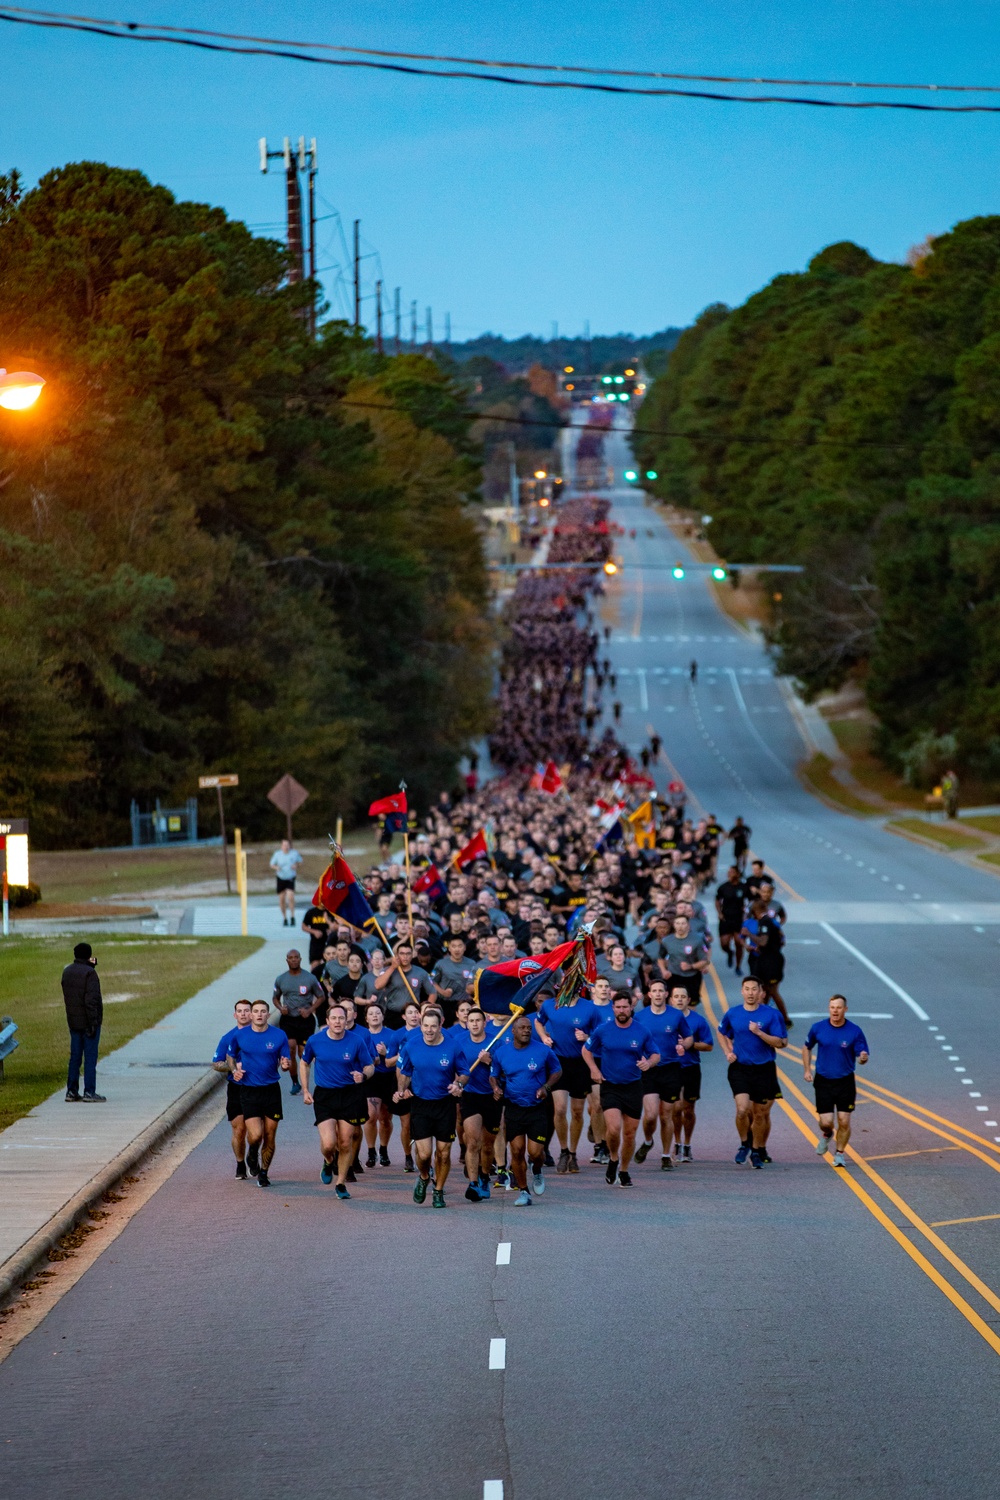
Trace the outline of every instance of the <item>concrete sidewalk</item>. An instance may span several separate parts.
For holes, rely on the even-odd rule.
[[[98,1088],[109,1100],[104,1105],[66,1104],[62,1088],[0,1135],[0,1290],[21,1262],[25,1248],[112,1164],[159,1121],[169,1128],[176,1113],[175,1105],[196,1085],[207,1086],[210,1059],[220,1037],[232,1024],[232,1005],[240,996],[270,998],[274,977],[285,969],[284,955],[289,943],[281,939],[280,921],[274,920],[275,934],[264,946],[123,1047],[98,1061]],[[238,906],[235,926],[224,929],[239,932]]]

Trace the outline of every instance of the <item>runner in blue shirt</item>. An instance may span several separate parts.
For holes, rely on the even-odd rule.
[[[489,1040],[485,1014],[479,1006],[468,1007],[466,1029],[452,1028],[452,1033],[459,1043],[459,1067],[469,1077],[459,1102],[459,1114],[463,1129],[466,1173],[469,1180],[465,1195],[470,1202],[486,1201],[491,1197],[490,1170],[494,1162],[495,1140],[502,1127],[503,1106],[495,1100],[490,1079],[492,1056],[485,1051]]]
[[[247,1169],[263,1188],[271,1185],[268,1172],[275,1150],[277,1126],[283,1116],[279,1072],[290,1069],[289,1042],[284,1033],[269,1025],[270,1007],[267,1001],[255,1000],[251,1007],[251,1026],[231,1037],[227,1054],[234,1059],[233,1080],[241,1085],[241,1099],[247,1134]]]
[[[736,1107],[736,1127],[740,1137],[740,1146],[734,1159],[741,1166],[749,1155],[753,1168],[760,1168],[771,1160],[765,1148],[770,1130],[772,1101],[781,1098],[774,1055],[787,1045],[787,1032],[781,1016],[772,1006],[763,1004],[766,991],[756,978],[748,976],[742,980],[742,1004],[726,1011],[719,1028],[720,1043],[729,1065],[728,1076]]]
[[[671,1148],[674,1124],[674,1107],[681,1094],[681,1061],[688,1047],[689,1028],[681,1010],[668,1003],[667,983],[658,979],[650,982],[648,994],[649,1005],[636,1013],[636,1020],[647,1029],[660,1056],[658,1067],[649,1070],[644,1081],[643,1106],[643,1142],[635,1152],[635,1161],[641,1164],[652,1148],[656,1126],[659,1120],[661,1141],[661,1170],[672,1170]],[[687,987],[679,982],[672,988],[688,993]]]
[[[410,1122],[414,1154],[419,1175],[413,1194],[415,1203],[424,1203],[430,1177],[432,1154],[434,1161],[433,1208],[446,1208],[444,1189],[451,1167],[451,1144],[456,1137],[457,1115],[456,1100],[461,1094],[469,1075],[461,1070],[458,1041],[443,1034],[443,1012],[435,1006],[426,1006],[421,1017],[419,1031],[408,1032],[403,1040],[398,1063],[399,1085],[398,1096],[411,1099]]]
[[[659,1063],[660,1057],[648,1030],[633,1018],[630,996],[620,993],[612,1001],[613,1019],[598,1027],[583,1046],[583,1054],[595,1083],[600,1084],[600,1100],[604,1118],[609,1159],[605,1178],[609,1185],[631,1188],[632,1182],[628,1169],[634,1150],[636,1130],[643,1111],[644,1074]]]
[[[368,1088],[370,1110],[365,1132],[368,1147],[367,1168],[392,1165],[387,1151],[393,1130],[392,1099],[396,1089],[396,1061],[401,1040],[401,1032],[389,1030],[384,1024],[384,1012],[380,1002],[371,999],[365,1013],[369,1045],[373,1049],[375,1071]],[[378,1144],[378,1152],[376,1157],[376,1140]]]
[[[235,1178],[246,1181],[247,1171],[245,1159],[246,1131],[241,1086],[232,1080],[233,1064],[228,1054],[230,1041],[251,1024],[251,1008],[249,1000],[242,999],[235,1002],[234,1011],[236,1025],[221,1038],[212,1059],[213,1070],[227,1075],[227,1117],[231,1126],[233,1151],[237,1162]]]
[[[513,1206],[531,1206],[532,1197],[528,1190],[527,1157],[531,1160],[532,1189],[537,1197],[544,1192],[543,1170],[545,1147],[549,1129],[547,1102],[561,1075],[559,1059],[549,1046],[533,1034],[530,1018],[522,1015],[511,1026],[511,1045],[497,1048],[491,1069],[494,1098],[504,1103],[506,1135],[510,1152],[511,1170],[518,1192]]]
[[[553,998],[546,999],[539,1008],[534,1023],[536,1034],[558,1056],[561,1073],[559,1086],[552,1094],[555,1130],[560,1144],[560,1155],[556,1168],[558,1173],[578,1173],[577,1148],[583,1126],[585,1101],[591,1096],[593,1085],[589,1070],[582,1057],[582,1044],[602,1020],[591,999],[581,995],[569,1006],[557,1006]]]
[[[816,1022],[810,1029],[802,1049],[805,1082],[814,1081],[817,1113],[822,1136],[815,1150],[822,1156],[828,1151],[834,1132],[834,1116],[836,1112],[836,1148],[833,1158],[834,1166],[847,1167],[846,1148],[851,1136],[851,1117],[856,1101],[855,1064],[865,1065],[869,1058],[869,1046],[861,1028],[847,1019],[847,1000],[838,993],[829,1000],[829,1019]],[[817,1049],[815,1080],[812,1065],[812,1050]]]
[[[335,1156],[337,1169],[336,1195],[343,1200],[351,1198],[346,1183],[356,1152],[355,1130],[365,1123],[368,1117],[367,1083],[376,1070],[366,1032],[356,1025],[348,1032],[346,1008],[342,1003],[332,1002],[328,1009],[326,1029],[313,1035],[306,1043],[299,1066],[299,1072],[304,1104],[313,1105],[315,1121],[319,1131],[323,1160],[320,1180],[329,1185],[333,1178]],[[310,1092],[309,1079],[310,1064],[315,1066],[315,1088]]]
[[[282,915],[283,926],[295,926],[295,887],[297,870],[302,861],[302,855],[292,847],[291,841],[286,838],[281,841],[280,848],[273,854],[269,863],[276,876],[276,889],[279,905]]]
[[[703,1015],[692,1009],[688,990],[675,988],[670,995],[670,1004],[682,1010],[691,1032],[692,1045],[681,1060],[681,1097],[674,1107],[674,1158],[684,1164],[692,1163],[691,1141],[696,1121],[696,1103],[701,1093],[702,1071],[699,1059],[701,1053],[712,1051],[714,1046],[711,1028]]]

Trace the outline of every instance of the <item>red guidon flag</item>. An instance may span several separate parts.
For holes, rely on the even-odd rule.
[[[407,814],[408,810],[407,798],[405,792],[400,791],[387,797],[374,801],[369,807],[369,816],[373,817],[397,813]]]
[[[488,859],[488,849],[485,832],[481,829],[470,839],[466,845],[453,856],[454,863],[461,869],[479,859]]]

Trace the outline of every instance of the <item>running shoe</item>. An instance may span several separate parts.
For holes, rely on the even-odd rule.
[[[822,1135],[815,1148],[817,1155],[824,1156],[829,1151],[831,1144],[830,1138]]]
[[[295,1095],[301,1092],[301,1084],[297,1081],[293,1081],[291,1085],[291,1094]]]
[[[469,1201],[475,1203],[483,1201],[478,1187],[470,1181],[466,1188],[464,1196]]]
[[[681,1157],[682,1153],[682,1149],[679,1143],[674,1143],[674,1156],[677,1160]]]
[[[329,1162],[324,1159],[321,1171],[321,1181],[326,1185],[332,1184],[334,1173],[334,1167],[332,1162]]]
[[[352,1183],[356,1183],[356,1172],[353,1166],[347,1169],[346,1177],[347,1181]]]
[[[364,1171],[360,1158],[360,1153],[357,1152],[352,1167],[356,1174],[363,1175]]]
[[[737,1165],[744,1165],[751,1153],[751,1149],[750,1145],[743,1142],[735,1155],[734,1161]]]
[[[259,1170],[259,1146],[255,1145],[251,1145],[248,1149],[247,1156],[247,1168],[251,1177],[257,1177]]]
[[[436,1208],[444,1209],[446,1206],[444,1191],[435,1187],[432,1193],[432,1208]]]
[[[627,1171],[622,1171],[618,1173],[615,1185],[621,1188],[628,1188],[633,1185],[630,1175]]]
[[[532,1200],[531,1195],[526,1189],[520,1191],[514,1201],[513,1206],[517,1207],[528,1206],[532,1206]]]
[[[78,1091],[67,1090],[65,1097],[65,1102],[81,1102],[82,1096]]]
[[[609,1185],[614,1185],[618,1174],[618,1160],[608,1157],[606,1171],[605,1175],[606,1181]]]
[[[682,1164],[693,1164],[693,1159],[690,1145],[685,1144],[683,1147],[683,1152],[681,1158]]]
[[[373,1169],[377,1164],[377,1156],[375,1148],[369,1148],[367,1155],[366,1165],[368,1169]]]
[[[533,1169],[531,1175],[531,1188],[533,1193],[537,1196],[543,1195],[545,1189],[545,1184],[542,1171],[536,1171]]]
[[[257,1181],[259,1186],[264,1187],[269,1187],[271,1184],[266,1170],[260,1169],[257,1175]]]
[[[387,1149],[384,1147],[379,1147],[379,1165],[386,1167],[390,1166],[391,1164]]]
[[[479,1193],[481,1201],[488,1201],[491,1197],[491,1186],[488,1176],[480,1175],[478,1186]]]
[[[634,1153],[634,1159],[638,1164],[644,1162],[649,1153],[652,1148],[653,1142],[644,1141]]]
[[[345,1201],[349,1200],[351,1196],[346,1186],[342,1184],[337,1184],[335,1189],[336,1195],[340,1200]]]
[[[571,1174],[578,1173],[580,1170],[575,1150],[568,1153],[569,1158],[567,1166],[567,1172]]]
[[[404,1172],[409,1173],[414,1173],[415,1168],[412,1155],[408,1154],[405,1156],[404,1167]]]
[[[566,1147],[561,1150],[559,1159],[556,1168],[557,1173],[562,1174],[568,1173],[570,1153]]]
[[[764,1164],[761,1152],[757,1149],[751,1148],[750,1157],[751,1164],[754,1169],[761,1169]]]
[[[773,1163],[773,1160],[770,1156],[766,1148],[760,1148],[758,1153],[763,1164],[768,1165]]]
[[[509,1174],[506,1168],[498,1168],[496,1175],[496,1184],[498,1187],[509,1188]]]
[[[245,1161],[239,1161],[236,1166],[236,1171],[235,1175],[238,1180],[247,1180],[247,1169]]]
[[[848,1160],[844,1152],[836,1151],[833,1157],[833,1163],[835,1167],[844,1168],[848,1167]]]
[[[727,967],[732,968],[734,963],[734,957],[733,953],[731,949],[727,949]]]
[[[413,1191],[413,1198],[416,1203],[421,1204],[425,1201],[429,1180],[419,1176]]]
[[[661,1171],[670,1171],[674,1170],[674,1166],[673,1161],[669,1155],[663,1155],[661,1158]]]

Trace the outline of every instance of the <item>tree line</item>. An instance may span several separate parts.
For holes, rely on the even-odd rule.
[[[636,457],[660,476],[653,486],[663,498],[712,516],[707,534],[721,555],[734,561],[798,563],[806,570],[796,579],[771,577],[782,597],[769,632],[780,670],[796,677],[810,696],[859,678],[879,723],[878,746],[891,764],[931,774],[951,754],[981,777],[1000,776],[1000,216],[971,219],[910,252],[906,264],[881,263],[855,244],[839,242],[818,253],[802,274],[781,275],[735,310],[711,305],[682,337],[640,411]]]
[[[125,842],[130,799],[171,802],[192,794],[202,771],[238,771],[233,813],[252,834],[271,829],[266,789],[287,770],[312,792],[296,826],[321,833],[405,777],[418,801],[452,782],[459,755],[487,727],[492,651],[486,575],[476,516],[481,464],[459,384],[435,360],[410,352],[388,358],[343,323],[329,322],[310,340],[304,315],[308,287],[288,284],[285,250],[214,207],[180,200],[136,171],[82,162],[51,171],[23,195],[16,172],[0,178],[0,364],[37,370],[50,383],[31,416],[0,415],[0,813],[30,817],[35,840],[53,846]]]

